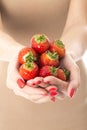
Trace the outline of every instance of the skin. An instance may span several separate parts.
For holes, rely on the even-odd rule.
[[[86,0],[71,0],[69,7],[68,15],[64,29],[60,39],[63,41],[67,49],[67,52],[65,56],[61,62],[67,68],[71,71],[70,83],[65,82],[53,77],[54,76],[49,76],[43,79],[38,77],[32,80],[29,80],[27,85],[21,90],[18,86],[16,82],[17,78],[21,78],[18,72],[17,67],[17,55],[20,49],[24,47],[24,45],[19,43],[19,42],[14,40],[10,35],[2,31],[3,30],[4,30],[1,26],[0,37],[0,42],[2,42],[2,45],[0,45],[0,50],[2,50],[0,55],[0,59],[5,61],[9,61],[10,63],[8,67],[7,84],[7,86],[13,90],[16,94],[24,97],[36,103],[40,103],[49,101],[49,96],[46,90],[44,89],[39,89],[28,87],[33,83],[35,83],[37,86],[36,82],[39,81],[41,81],[40,86],[45,87],[43,88],[48,87],[45,89],[49,89],[49,87],[61,86],[60,87],[61,94],[60,92],[57,98],[63,98],[66,96],[70,97],[70,93],[72,88],[76,89],[75,90],[75,92],[80,85],[80,72],[79,68],[76,63],[81,57],[85,51],[87,47],[86,43],[87,39],[86,21],[86,4],[87,6]],[[31,24],[31,20],[34,21],[35,19],[37,20],[36,23],[33,22],[33,25],[37,31],[40,24],[40,21],[38,25],[38,18],[36,17],[38,13],[38,11],[36,12],[36,16],[35,14],[31,9],[30,12],[32,11],[32,13],[34,17],[29,19],[29,20]],[[7,7],[7,10],[10,14],[10,18],[14,17],[16,21],[20,13],[18,13],[16,16],[14,9],[13,10],[12,14],[11,11],[11,7],[10,4],[8,9]],[[3,19],[1,19],[2,24],[5,25],[2,20],[4,19],[3,10],[1,10],[1,14]],[[45,83],[48,81],[53,85],[55,82],[55,86],[48,86],[50,85]],[[30,24],[30,32],[29,33],[31,37],[33,26],[32,28]],[[1,2],[2,4],[8,7],[7,2],[5,5],[5,1]],[[44,12],[43,9],[40,9],[41,14],[42,13]],[[12,75],[15,75],[15,78],[13,79],[12,80]],[[21,16],[25,14],[27,13],[25,11]],[[51,14],[50,12],[49,18],[51,19]],[[46,96],[40,95],[42,94],[47,94]],[[56,3],[53,5],[55,8]],[[44,28],[45,24],[41,27]],[[48,17],[48,14],[46,14],[46,17]],[[73,20],[71,14],[73,14]],[[79,48],[77,51],[76,47]],[[37,3],[37,7],[38,5],[38,4],[39,0]],[[74,11],[73,8],[73,7],[75,7]],[[41,15],[40,13],[40,17],[42,18]],[[11,55],[11,54],[13,54],[12,58]],[[53,14],[54,13],[53,10],[52,10]],[[18,9],[16,10],[19,12]],[[58,10],[57,10],[58,12],[60,11]],[[79,19],[76,18],[79,17]],[[49,33],[48,33],[49,35],[51,34]],[[38,94],[38,95],[36,94],[37,92]],[[46,5],[48,4],[47,2]],[[9,47],[10,45],[10,49]],[[14,67],[14,71],[13,69]],[[74,71],[73,69],[74,67]]]

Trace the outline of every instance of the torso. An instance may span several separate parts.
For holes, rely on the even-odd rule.
[[[0,83],[2,87],[0,87],[0,112],[1,110],[0,119],[0,129],[3,130],[34,130],[87,130],[87,105],[86,96],[87,94],[86,89],[87,81],[86,83],[87,72],[84,65],[82,61],[79,61],[79,63],[81,70],[82,75],[81,76],[82,81],[81,82],[81,86],[78,93],[76,95],[72,100],[68,99],[66,99],[63,101],[58,100],[56,103],[47,103],[39,105],[31,103],[31,102],[21,97],[17,96],[11,91],[6,87],[6,79],[7,67],[7,63],[3,62],[0,62]],[[56,0],[42,0],[44,1],[38,0],[32,0],[32,2],[28,0],[2,0],[1,3],[2,9],[1,7],[2,19],[3,27],[4,31],[8,32],[14,39],[22,43],[23,44],[27,45],[31,36],[34,34],[39,33],[43,33],[47,34],[47,36],[53,39],[54,38],[60,37],[61,34],[65,23],[69,5],[69,0],[60,0],[62,1]],[[41,6],[38,5],[40,4]]]
[[[38,1],[32,0],[34,1],[24,0],[26,1],[20,0],[15,1],[9,0],[1,0],[1,6],[2,19],[4,27],[4,30],[10,33],[14,38],[20,42],[28,42],[29,38],[34,34],[39,33],[44,33],[51,38],[59,38],[62,32],[63,28],[65,24],[66,19],[69,5],[69,0],[62,0],[62,2],[61,2],[57,0],[52,1],[50,0],[36,0]]]

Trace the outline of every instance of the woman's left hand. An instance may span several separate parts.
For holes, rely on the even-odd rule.
[[[61,64],[67,69],[70,71],[70,80],[67,82],[61,80],[53,76],[48,76],[44,78],[44,82],[50,82],[48,83],[56,86],[58,87],[58,89],[59,93],[56,97],[60,99],[62,99],[66,96],[71,97],[73,97],[80,85],[80,70],[78,66],[75,62],[70,55],[71,54],[66,54],[64,58],[62,59],[60,64]]]

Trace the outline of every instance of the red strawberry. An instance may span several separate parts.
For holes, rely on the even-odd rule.
[[[19,72],[23,79],[27,80],[32,79],[38,75],[39,69],[36,63],[32,62],[29,63],[29,62],[22,64],[19,69]]]
[[[57,77],[62,80],[65,81],[66,81],[66,76],[63,70],[62,69],[58,69],[57,72]]]
[[[69,71],[65,69],[65,70],[51,66],[46,66],[48,65],[44,66],[40,69],[39,74],[39,76],[43,77],[50,76],[54,76],[64,81],[68,80],[70,75],[70,72]]]
[[[57,77],[62,80],[65,81],[69,80],[70,76],[70,71],[64,68],[62,69],[63,68],[59,68],[57,71]]]
[[[41,54],[47,50],[49,49],[50,43],[49,45],[49,40],[46,35],[42,34],[38,34],[34,36],[33,36],[31,40],[31,44],[32,48],[34,48],[36,51],[37,52]]]
[[[57,68],[56,67],[45,65],[47,66],[43,66],[40,70],[39,72],[39,76],[43,77],[50,76],[56,76],[57,74]]]
[[[22,64],[28,61],[29,62],[36,61],[37,57],[37,54],[34,49],[26,47],[22,49],[21,49],[18,56],[18,61],[21,65]]]
[[[59,64],[59,59],[58,61],[59,58],[57,53],[55,52],[54,52],[47,51],[43,53],[40,58],[40,64],[41,66],[48,65],[57,67]]]
[[[63,43],[61,43],[63,42],[59,40],[55,40],[50,46],[50,51],[55,52],[57,52],[60,58],[64,57],[65,53],[65,47]]]

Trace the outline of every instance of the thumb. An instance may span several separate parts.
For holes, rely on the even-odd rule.
[[[80,84],[75,81],[71,81],[69,84],[67,93],[70,98],[72,98],[75,94],[80,85],[78,85]]]

